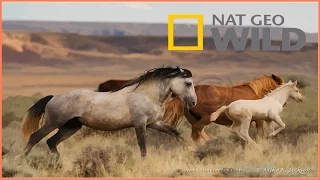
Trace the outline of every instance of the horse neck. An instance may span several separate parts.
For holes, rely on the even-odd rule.
[[[271,98],[277,101],[282,105],[284,105],[289,97],[289,87],[287,86],[285,87],[284,87],[280,89],[275,91],[276,92],[270,92],[272,93],[268,96],[267,97]]]
[[[147,96],[152,99],[156,102],[164,103],[165,100],[169,97],[170,93],[170,89],[169,85],[170,81],[168,80],[151,80],[153,81],[146,82],[140,85],[137,90],[140,91],[146,92]]]

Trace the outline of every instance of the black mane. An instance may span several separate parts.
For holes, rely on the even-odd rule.
[[[141,84],[146,81],[152,79],[161,79],[172,78],[180,76],[181,77],[188,78],[192,77],[192,73],[187,69],[182,69],[177,66],[177,68],[175,68],[168,66],[169,67],[155,68],[148,71],[144,74],[128,82],[119,89],[116,91],[118,91],[126,87],[131,86],[138,83],[138,85],[135,89]]]

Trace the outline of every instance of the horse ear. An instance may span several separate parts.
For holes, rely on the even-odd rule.
[[[273,74],[272,75],[272,79],[279,85],[283,84],[284,83],[284,79],[283,81],[282,77],[277,76]]]
[[[297,79],[294,83],[294,86],[297,86]]]
[[[181,74],[182,73],[185,71],[182,69],[178,66],[177,65],[177,69],[180,70]]]

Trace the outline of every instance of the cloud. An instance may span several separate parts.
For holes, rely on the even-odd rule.
[[[124,3],[125,6],[128,7],[132,9],[146,11],[151,11],[152,9],[152,8],[149,4],[145,3],[141,3],[137,2],[138,3]]]

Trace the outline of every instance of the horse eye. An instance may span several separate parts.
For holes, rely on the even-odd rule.
[[[193,84],[190,82],[186,82],[186,86],[189,87]]]

